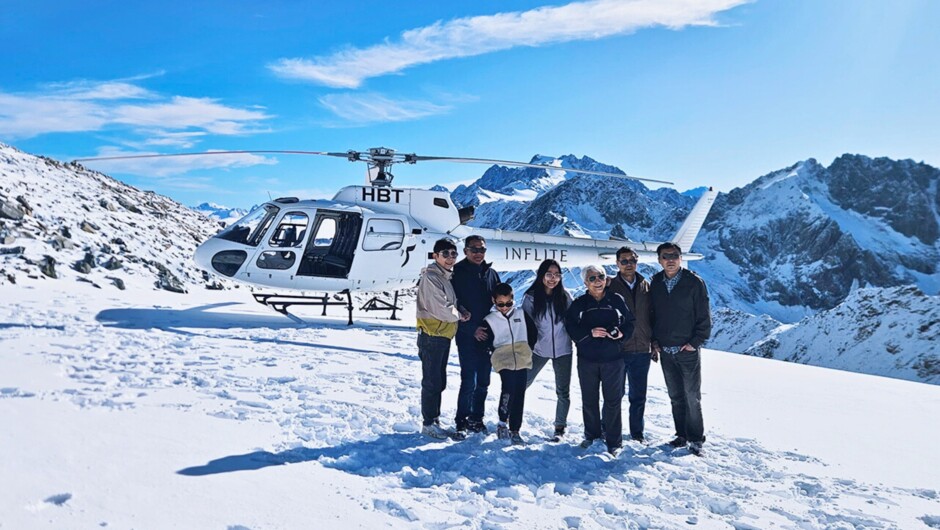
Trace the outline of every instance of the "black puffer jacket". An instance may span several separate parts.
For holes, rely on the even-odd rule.
[[[574,300],[565,315],[565,327],[577,348],[579,359],[596,362],[604,362],[623,359],[619,343],[623,338],[632,335],[634,326],[634,317],[626,306],[622,297],[608,289],[600,300],[596,300],[591,294],[586,293]],[[593,337],[591,330],[596,327],[603,327],[609,332],[616,328],[622,332],[617,339]]]

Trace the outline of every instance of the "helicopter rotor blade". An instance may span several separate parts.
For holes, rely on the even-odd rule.
[[[518,167],[522,167],[537,168],[595,175],[617,177],[646,182],[650,182],[671,185],[675,184],[672,182],[648,178],[631,176],[631,175],[561,167],[512,161],[476,158],[423,156],[418,155],[414,156],[414,161],[443,161],[463,163],[493,164]]]
[[[214,151],[182,153],[160,154],[122,155],[114,156],[92,157],[74,159],[72,162],[84,162],[137,159],[202,156],[241,154],[278,154],[301,155],[313,155],[328,156],[344,158],[350,158],[354,152],[345,152],[341,153],[335,152],[306,151],[296,150],[224,150],[222,151]]]

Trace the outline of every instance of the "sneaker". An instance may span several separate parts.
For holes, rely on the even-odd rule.
[[[619,455],[622,450],[622,447],[618,446],[614,446],[616,447],[608,447],[608,453],[615,458]]]
[[[679,448],[687,446],[687,441],[684,437],[678,436],[667,444],[674,448]]]
[[[436,422],[429,425],[424,425],[421,432],[423,435],[428,436],[435,439],[445,439],[449,438],[448,433]]]
[[[505,422],[499,422],[497,429],[497,435],[498,439],[510,439],[510,432],[508,426]]]
[[[561,441],[565,433],[566,429],[564,426],[559,426],[555,428],[553,437],[549,440],[550,442],[557,443]]]
[[[703,456],[704,451],[703,450],[703,442],[689,442],[688,447],[690,453],[696,456]]]
[[[579,445],[579,447],[583,449],[587,449],[591,447],[593,444],[594,440],[584,439]]]
[[[643,435],[631,435],[631,439],[642,444],[643,444],[647,443]]]
[[[470,420],[467,426],[467,430],[471,433],[480,433],[485,434],[489,432],[486,426],[482,421]]]
[[[467,431],[464,429],[460,429],[462,430],[457,430],[451,437],[453,440],[460,441],[466,440],[467,436]]]
[[[512,445],[525,445],[525,442],[518,431],[511,431],[510,438]]]

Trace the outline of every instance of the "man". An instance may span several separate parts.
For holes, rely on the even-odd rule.
[[[637,272],[638,256],[634,250],[625,246],[617,250],[616,259],[619,272],[612,280],[609,287],[611,291],[622,296],[628,308],[635,318],[633,333],[624,339],[620,345],[624,360],[629,403],[629,430],[632,439],[641,443],[645,441],[644,428],[644,418],[647,390],[648,373],[651,361],[658,361],[658,355],[651,352],[650,336],[651,332],[649,317],[649,283],[643,275]]]
[[[461,383],[459,388],[455,424],[458,432],[487,432],[483,421],[485,404],[492,368],[489,354],[486,348],[487,335],[482,326],[484,318],[489,314],[492,307],[495,287],[500,283],[499,275],[485,262],[486,242],[482,236],[472,235],[466,238],[464,252],[465,258],[456,264],[451,282],[457,297],[460,311],[466,318],[459,324],[456,337],[461,373]]]
[[[441,427],[439,420],[442,393],[446,387],[446,369],[450,348],[451,340],[456,334],[458,322],[461,318],[456,305],[456,296],[450,282],[453,268],[457,258],[456,244],[445,238],[435,242],[432,256],[435,261],[423,270],[418,284],[417,301],[418,352],[422,365],[421,408],[423,419],[422,434],[439,439],[449,438],[450,434]],[[453,437],[459,439],[459,434]]]
[[[697,274],[681,267],[681,248],[673,243],[662,243],[657,249],[658,261],[664,270],[654,275],[650,283],[650,317],[652,329],[651,346],[654,353],[660,356],[665,380],[671,403],[677,437],[669,444],[674,447],[688,446],[690,453],[701,456],[705,439],[701,405],[701,370],[700,347],[710,337],[711,323],[708,292],[705,283]]]

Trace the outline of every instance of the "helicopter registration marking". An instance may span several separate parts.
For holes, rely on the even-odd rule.
[[[368,188],[362,187],[362,201],[381,202],[389,202],[400,203],[400,194],[405,190],[382,188]],[[394,193],[394,201],[392,196]]]
[[[526,247],[505,247],[505,259],[509,260],[542,261],[546,259],[554,259],[562,263],[567,261],[568,249],[550,249]]]

